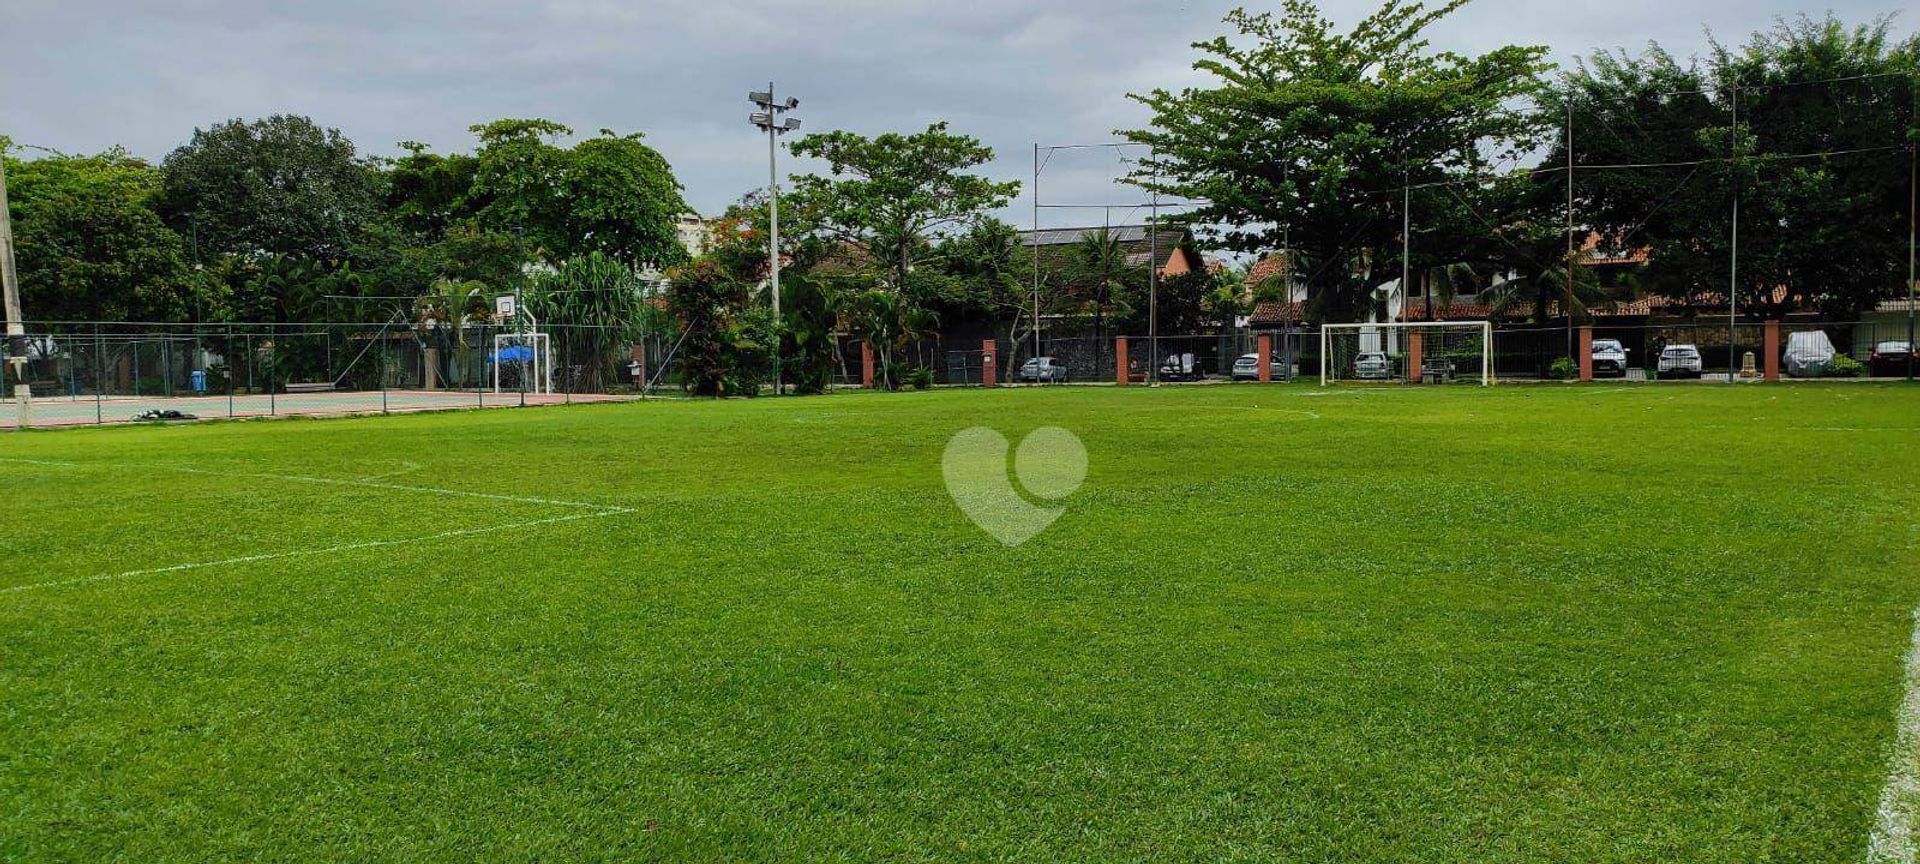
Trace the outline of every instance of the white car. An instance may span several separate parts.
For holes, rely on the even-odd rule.
[[[1612,339],[1596,339],[1592,341],[1591,352],[1593,373],[1595,377],[1609,376],[1624,377],[1627,373],[1627,351],[1619,340]]]
[[[1065,382],[1069,380],[1067,368],[1051,356],[1030,358],[1022,366],[1019,372],[1019,378],[1024,381],[1037,383],[1048,382]]]
[[[1392,378],[1392,364],[1385,352],[1362,352],[1354,359],[1353,378],[1360,380],[1386,380]]]
[[[1696,345],[1690,344],[1674,344],[1663,348],[1657,364],[1657,378],[1701,378],[1703,373],[1703,359]]]

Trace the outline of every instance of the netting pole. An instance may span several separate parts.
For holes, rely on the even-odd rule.
[[[270,326],[269,331],[266,376],[266,385],[269,395],[270,416],[277,415],[277,397],[274,379],[276,358],[278,348],[277,335],[277,327]]]
[[[1735,366],[1736,337],[1738,276],[1738,237],[1740,198],[1740,185],[1738,157],[1738,87],[1736,82],[1730,85],[1731,126],[1730,131],[1730,163],[1732,198],[1730,236],[1729,311],[1728,329],[1727,376],[1728,383],[1736,383]]]
[[[1492,320],[1484,321],[1482,363],[1482,386],[1490,386],[1494,383],[1492,364],[1492,360],[1494,344],[1493,327]]]
[[[382,400],[382,414],[389,414],[388,393],[388,380],[390,364],[392,359],[385,343],[385,327],[383,326],[375,335],[376,340],[380,341],[378,374]]]

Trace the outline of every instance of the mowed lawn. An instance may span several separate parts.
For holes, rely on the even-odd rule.
[[[1903,665],[1920,599],[1920,388],[1854,385],[1335,389],[1287,386],[1032,389],[607,405],[348,419],[75,430],[0,436],[5,503],[0,580],[0,861],[888,860],[1430,862],[1861,861],[1894,753]],[[942,488],[941,453],[952,434],[978,424],[1009,437],[1057,425],[1085,442],[1090,469],[1055,524],[1011,549],[969,523]]]

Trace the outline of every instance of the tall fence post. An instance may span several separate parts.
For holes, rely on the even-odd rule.
[[[1261,332],[1256,336],[1257,372],[1257,380],[1261,383],[1270,383],[1272,379],[1272,337],[1270,333]]]
[[[96,425],[104,425],[103,406],[103,395],[106,384],[106,378],[107,372],[104,341],[99,324],[95,324],[96,354],[98,376],[95,382]]]
[[[1583,325],[1579,328],[1577,346],[1578,358],[1579,380],[1583,382],[1590,382],[1594,380],[1593,355],[1592,349],[1593,329],[1592,325]]]
[[[1116,385],[1123,386],[1129,384],[1129,353],[1128,338],[1124,336],[1117,336],[1115,342],[1115,348],[1116,366],[1115,371],[1116,377],[1115,381]]]
[[[1779,345],[1780,321],[1766,321],[1763,326],[1763,354],[1762,363],[1764,381],[1777,383],[1780,379],[1781,353]]]
[[[235,415],[235,389],[237,382],[232,365],[236,347],[234,339],[234,329],[230,324],[227,330],[227,338],[225,348],[223,352],[227,375],[226,385],[228,418],[232,419]]]
[[[984,339],[982,347],[982,381],[983,387],[994,387],[997,379],[997,342],[993,339]]]

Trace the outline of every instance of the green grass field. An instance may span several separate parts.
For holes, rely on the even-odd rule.
[[[1904,665],[1920,594],[1920,390],[1892,385],[1525,387],[1368,390],[1253,386],[849,394],[810,399],[626,404],[313,421],[270,421],[12,434],[0,439],[6,506],[0,596],[0,861],[898,860],[1431,862],[1862,861],[1894,753]],[[1019,436],[1046,424],[1076,432],[1090,452],[1088,476],[1052,527],[1011,549],[967,522],[942,487],[941,456],[950,435],[975,424]]]

